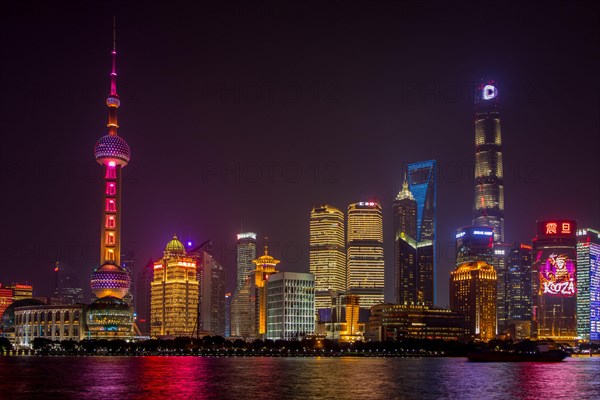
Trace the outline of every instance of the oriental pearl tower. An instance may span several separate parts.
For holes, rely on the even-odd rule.
[[[132,313],[128,305],[122,300],[130,289],[130,276],[120,265],[121,245],[121,195],[122,169],[130,162],[130,148],[126,141],[118,135],[117,111],[120,105],[120,101],[116,85],[116,32],[113,26],[112,72],[110,74],[110,93],[106,101],[109,110],[108,125],[108,134],[100,138],[95,145],[94,151],[96,160],[103,167],[103,193],[100,252],[100,266],[92,272],[91,289],[97,299],[90,307],[88,325],[92,334],[96,331],[96,336],[107,337],[122,337],[130,334],[132,327]]]

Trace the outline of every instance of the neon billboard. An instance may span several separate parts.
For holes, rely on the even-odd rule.
[[[540,281],[542,293],[544,294],[568,297],[574,296],[576,292],[575,271],[575,264],[572,258],[566,253],[561,254],[551,253],[540,265]]]

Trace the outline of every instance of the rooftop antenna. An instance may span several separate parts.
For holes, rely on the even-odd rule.
[[[113,16],[113,46],[111,54],[112,54],[112,61],[111,84],[111,93],[110,91],[111,96],[114,96],[118,98],[116,87],[116,75],[117,77],[116,70],[116,16]]]

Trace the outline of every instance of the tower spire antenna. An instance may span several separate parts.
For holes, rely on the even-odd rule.
[[[117,120],[117,110],[120,105],[120,100],[117,91],[116,78],[117,80],[116,65],[116,17],[113,16],[113,45],[111,53],[112,61],[112,69],[110,75],[110,93],[106,101],[106,103],[109,108],[109,119],[107,125],[109,129],[108,136],[117,136],[118,123]]]
[[[110,95],[118,98],[116,87],[116,76],[117,78],[116,69],[116,16],[113,16],[113,46],[111,54],[112,56],[112,61],[111,82],[111,86]]]
[[[113,16],[113,52],[116,52],[116,16]]]

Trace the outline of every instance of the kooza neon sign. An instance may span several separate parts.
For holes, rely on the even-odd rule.
[[[575,267],[573,261],[565,254],[555,255],[557,254],[551,254],[547,259],[545,263],[542,264],[540,274],[540,279],[544,294],[567,296],[573,296],[575,293]]]

